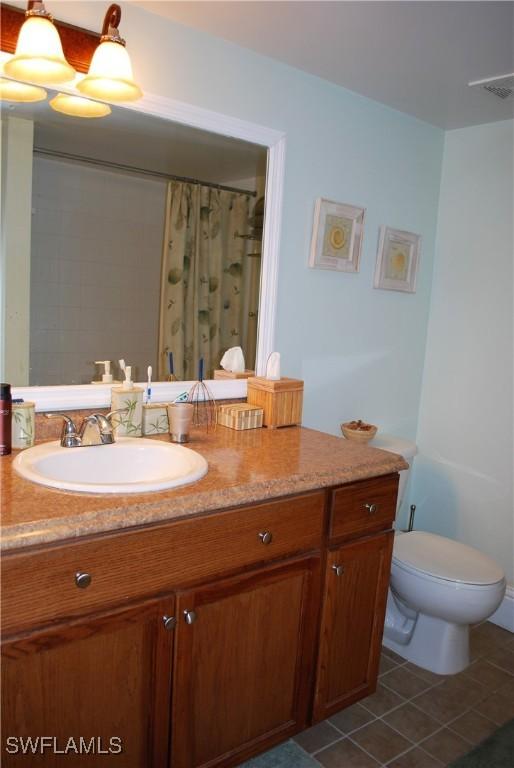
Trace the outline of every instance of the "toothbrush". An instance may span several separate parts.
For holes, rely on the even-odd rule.
[[[152,370],[152,366],[148,366],[147,371],[147,379],[146,400],[146,404],[149,404],[151,400],[151,388]]]
[[[173,404],[187,402],[188,400],[188,392],[184,391],[173,400]]]
[[[169,351],[171,352],[168,352],[168,369],[169,373],[168,378],[169,381],[176,381],[176,377],[174,374],[174,369],[173,352]]]

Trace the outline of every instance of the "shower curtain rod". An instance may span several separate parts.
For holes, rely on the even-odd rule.
[[[257,195],[256,191],[251,191],[186,177],[162,173],[141,168],[87,157],[64,152],[34,147],[33,152],[37,154],[51,157],[55,157],[117,170],[149,176],[166,180],[172,180],[204,186],[226,191],[248,195],[254,197]]]

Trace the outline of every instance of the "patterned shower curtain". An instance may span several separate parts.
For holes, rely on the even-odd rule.
[[[221,357],[228,347],[239,346],[255,351],[255,335],[259,290],[259,281],[252,273],[255,269],[254,260],[246,257],[247,241],[235,234],[248,234],[251,196],[183,182],[171,181],[168,187],[161,283],[159,350],[159,379],[166,379],[168,351],[173,353],[175,373],[180,380],[197,379],[199,358],[204,358],[205,378],[212,378],[214,369],[219,367]]]

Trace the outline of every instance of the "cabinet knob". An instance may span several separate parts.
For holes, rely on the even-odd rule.
[[[177,625],[177,621],[176,617],[164,615],[162,618],[164,627],[167,631],[171,631],[171,630],[175,629],[176,625]]]
[[[197,617],[197,615],[195,611],[191,610],[192,611],[184,610],[184,617],[186,624],[191,625],[196,621]]]
[[[90,574],[86,572],[80,572],[80,571],[75,574],[75,582],[77,587],[83,589],[87,588],[91,583],[92,578]]]
[[[378,505],[374,503],[368,503],[364,504],[365,509],[367,510],[369,514],[374,514],[376,513],[378,509]]]
[[[259,537],[261,541],[264,545],[269,545],[272,541],[272,537],[273,539],[272,533],[269,531],[264,531],[259,533]]]
[[[341,565],[333,565],[332,568],[333,572],[334,570],[335,575],[339,577],[339,576],[343,575],[344,571],[344,567]]]

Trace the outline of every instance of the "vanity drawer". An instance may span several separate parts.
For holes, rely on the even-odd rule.
[[[399,477],[397,474],[352,484],[335,489],[331,492],[330,509],[330,538],[336,538],[380,530],[390,527],[395,519]]]
[[[314,492],[300,496],[150,527],[135,529],[22,553],[7,554],[2,559],[2,629],[4,634],[105,608],[113,605],[210,579],[220,575],[300,552],[319,549],[322,542],[325,496],[324,492]],[[82,577],[82,587],[77,586],[76,577],[78,573],[90,575]]]

